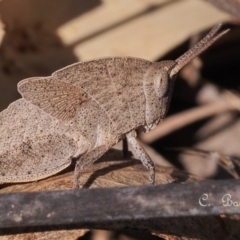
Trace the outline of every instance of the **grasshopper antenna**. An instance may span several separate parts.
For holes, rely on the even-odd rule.
[[[227,29],[217,34],[217,33],[222,26],[222,22],[211,29],[211,31],[201,40],[195,45],[182,55],[178,58],[175,60],[177,64],[176,65],[172,70],[170,75],[174,75],[179,72],[179,70],[187,64],[193,59],[197,56],[199,55],[209,47],[216,41],[228,32],[231,29]]]

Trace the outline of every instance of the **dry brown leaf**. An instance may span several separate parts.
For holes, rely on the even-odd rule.
[[[54,231],[38,232],[32,233],[16,234],[5,236],[0,236],[0,239],[3,240],[49,240],[60,240],[58,239],[65,240],[75,240],[82,236],[86,235],[84,234],[89,230],[78,229],[76,230],[64,230]]]
[[[149,181],[148,177],[149,173],[139,160],[133,159],[122,160],[121,158],[122,152],[112,148],[108,153],[101,158],[97,163],[91,166],[84,171],[81,176],[81,183],[83,187],[92,188],[118,187],[138,185],[147,185]],[[72,187],[74,164],[61,173],[52,177],[35,182],[18,184],[12,184],[8,186],[4,185],[0,190],[0,193],[7,192],[25,192],[49,190],[54,190],[71,189]],[[197,177],[188,174],[171,167],[156,166],[156,184],[164,184],[174,182],[185,182],[197,180]]]

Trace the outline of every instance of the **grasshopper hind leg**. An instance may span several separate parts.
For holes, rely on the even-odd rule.
[[[95,148],[91,151],[82,155],[78,161],[76,163],[74,173],[73,189],[78,189],[82,187],[80,183],[80,179],[81,171],[85,169],[90,166],[104,154],[110,148],[105,145],[102,145]]]
[[[82,187],[80,183],[80,176],[82,171],[91,165],[97,160],[106,152],[110,149],[109,145],[101,145],[88,152],[84,154],[83,154],[77,162],[75,166],[73,188],[78,189]],[[132,146],[138,157],[141,161],[144,166],[150,171],[149,176],[149,182],[152,186],[153,185],[155,181],[155,167],[153,162],[147,153],[142,146],[141,146],[136,138],[136,133],[137,132],[133,131],[127,134],[126,133],[126,138],[128,141]]]

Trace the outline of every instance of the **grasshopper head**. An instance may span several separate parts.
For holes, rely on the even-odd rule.
[[[174,81],[176,74],[177,73],[171,74],[172,70],[177,64],[177,62],[171,60],[167,61],[163,61],[159,62],[153,64],[153,78],[154,88],[155,92],[159,99],[167,95],[168,90],[171,84]]]
[[[227,30],[218,32],[223,24],[218,24],[201,40],[195,45],[182,55],[174,61],[165,61],[157,62],[153,63],[149,69],[147,76],[148,82],[145,86],[145,93],[147,101],[146,114],[146,129],[152,129],[160,121],[164,118],[168,110],[174,85],[174,81],[176,76],[179,71],[193,59],[199,55],[209,47],[216,41],[221,37],[229,31]]]

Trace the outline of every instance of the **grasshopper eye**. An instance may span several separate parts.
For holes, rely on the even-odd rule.
[[[168,88],[168,84],[169,78],[168,72],[164,69],[161,69],[161,72],[155,75],[154,80],[154,89],[158,97],[160,98],[164,97],[167,92]]]

